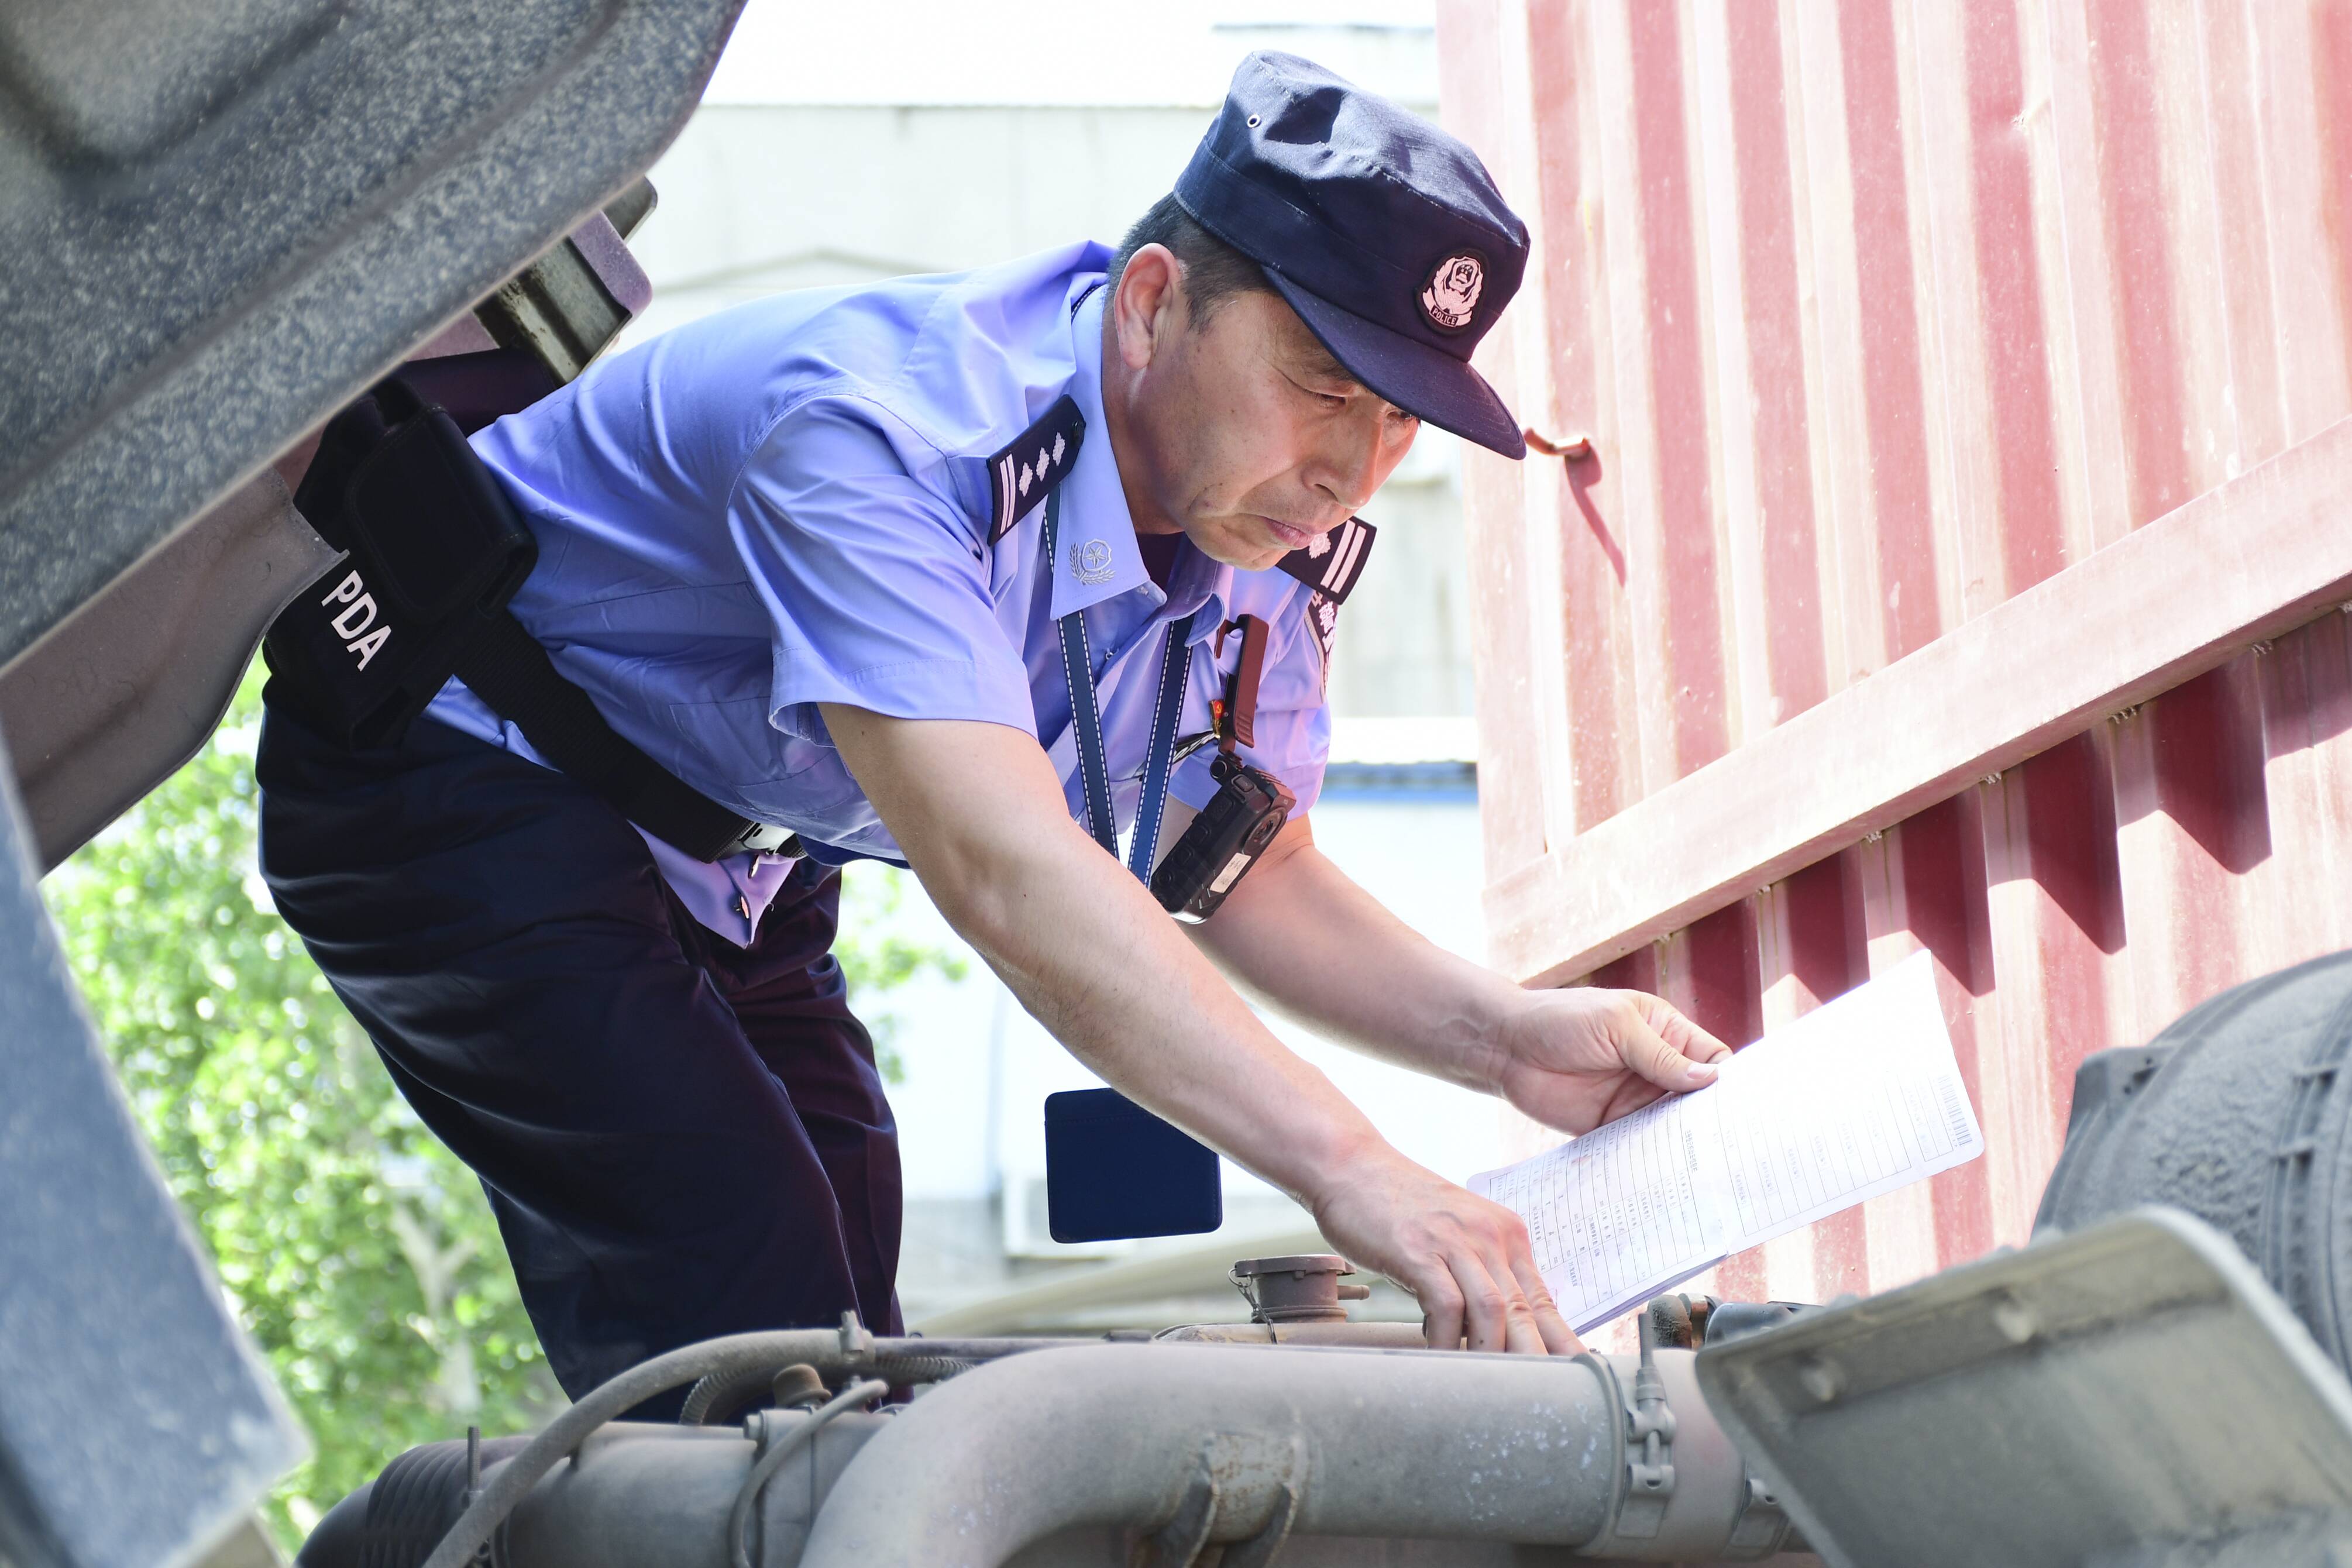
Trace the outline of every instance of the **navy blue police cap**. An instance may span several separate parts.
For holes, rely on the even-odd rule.
[[[1495,391],[1468,363],[1473,350],[1521,285],[1529,237],[1470,148],[1427,121],[1296,55],[1260,50],[1240,63],[1223,109],[1175,185],[1175,199],[1196,222],[1254,260],[1339,363],[1371,391],[1405,411],[1514,459],[1526,455],[1519,426]]]

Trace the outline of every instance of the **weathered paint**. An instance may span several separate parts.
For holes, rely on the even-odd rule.
[[[1925,946],[1937,957],[1955,1042],[1990,1145],[1982,1161],[1723,1265],[1711,1289],[1813,1300],[1893,1285],[2026,1235],[2085,1053],[2142,1039],[2221,987],[2352,942],[2352,91],[2351,0],[1442,0],[1439,38],[1446,119],[1486,156],[1537,238],[1526,291],[1480,363],[1534,430],[1593,441],[1590,460],[1469,458],[1489,908],[1499,959],[1523,975],[1655,988],[1727,1038],[1748,1040]],[[1829,793],[1811,756],[1878,790],[1781,843],[1738,822],[1739,804]],[[2098,610],[2166,616],[2209,600],[2229,613],[2179,646]],[[2037,707],[2035,668],[2073,703],[2055,722]],[[1805,714],[1803,756],[1758,742]],[[2030,644],[1999,690],[1972,677]]]

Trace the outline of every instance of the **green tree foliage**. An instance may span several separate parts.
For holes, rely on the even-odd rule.
[[[292,1545],[322,1510],[408,1446],[459,1434],[471,1422],[492,1433],[533,1427],[561,1404],[477,1181],[418,1121],[394,1090],[373,1048],[274,910],[255,865],[257,801],[252,762],[260,726],[257,667],[215,736],[196,758],[53,875],[44,888],[97,1022],[171,1184],[214,1258],[223,1282],[313,1437],[315,1456],[282,1483],[268,1511],[280,1542]],[[840,945],[854,992],[887,1048],[889,1016],[871,1011],[878,995],[926,971],[955,973],[953,959],[887,932]],[[853,878],[845,927],[885,931],[900,891],[893,878]]]
[[[920,932],[910,934],[903,906],[909,874],[877,862],[854,862],[845,871],[835,955],[842,965],[856,1011],[871,1034],[886,1082],[903,1082],[903,1062],[893,1046],[899,1021],[887,1000],[892,991],[925,976],[959,981],[969,972],[964,958],[931,944]]]

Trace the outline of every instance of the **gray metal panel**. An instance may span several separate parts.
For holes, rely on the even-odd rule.
[[[2202,1540],[2322,1515],[2352,1518],[2352,1387],[2228,1238],[2179,1210],[2149,1209],[1957,1268],[1866,1301],[1822,1310],[1698,1354],[1697,1375],[1708,1406],[1823,1557],[1840,1568],[1901,1563],[1915,1568],[2071,1568],[2095,1560],[2125,1562],[2141,1542]]]
[[[173,536],[0,672],[0,726],[8,737],[38,867],[50,869],[177,769],[203,745],[228,704],[266,626],[294,594],[338,559],[296,511],[278,475],[264,471]]]
[[[0,663],[0,726],[12,739],[19,787],[43,871],[55,867],[191,757],[216,725],[268,626],[293,595],[339,557],[295,510],[287,487],[299,484],[310,456],[306,441],[177,531],[12,660]],[[505,341],[533,353],[562,381],[578,374],[649,300],[652,288],[607,216],[598,212],[452,327],[473,329],[461,352]],[[650,184],[641,178],[615,201],[623,217],[640,218],[655,200]],[[446,329],[426,352],[450,342]]]
[[[37,888],[26,827],[0,754],[0,1558],[22,1568],[179,1568],[233,1530],[277,1476],[303,1455],[303,1437],[239,1328],[134,1124],[81,1005]]]
[[[0,9],[0,217],[11,242],[0,284],[0,664],[11,658],[184,521],[209,505],[450,319],[492,290],[646,167],[685,121],[726,37],[740,0],[418,0],[362,7],[331,0],[19,0]]]

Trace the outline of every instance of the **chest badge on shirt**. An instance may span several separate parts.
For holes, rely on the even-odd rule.
[[[992,490],[992,511],[987,541],[992,546],[1003,538],[1071,472],[1087,428],[1076,400],[1066,394],[1040,418],[988,459]]]
[[[1069,560],[1072,574],[1080,584],[1091,586],[1109,581],[1115,574],[1110,548],[1105,541],[1095,539],[1072,542],[1069,551]]]

